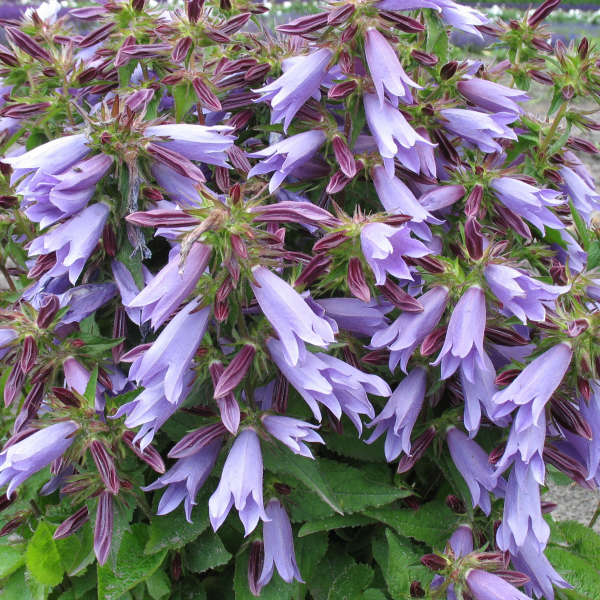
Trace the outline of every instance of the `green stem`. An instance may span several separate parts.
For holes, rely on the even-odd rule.
[[[567,109],[567,102],[564,102],[559,109],[542,144],[540,148],[539,155],[543,156],[551,142],[554,135]]]
[[[599,502],[593,515],[588,525],[589,529],[593,527],[600,516],[600,502]]]

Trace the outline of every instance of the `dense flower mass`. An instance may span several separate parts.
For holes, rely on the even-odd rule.
[[[5,33],[0,49],[0,387],[4,401],[0,422],[0,597],[137,598],[411,598],[494,600],[555,597],[574,585],[573,598],[583,598],[598,579],[592,528],[552,523],[543,492],[558,471],[587,490],[600,486],[600,195],[585,155],[599,154],[586,132],[600,129],[591,105],[600,98],[600,46],[584,38],[580,43],[555,41],[541,23],[559,2],[550,0],[509,23],[492,23],[479,10],[447,0],[369,0],[323,3],[319,11],[282,23],[261,2],[105,0],[72,9],[52,0],[31,11],[0,16]],[[455,28],[494,46],[502,60],[470,59],[452,44]],[[537,102],[531,80],[547,85],[550,102]]]

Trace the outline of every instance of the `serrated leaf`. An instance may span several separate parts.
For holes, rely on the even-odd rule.
[[[381,590],[373,588],[365,590],[362,596],[363,600],[387,600],[386,596]]]
[[[191,544],[186,546],[185,563],[188,568],[197,573],[202,573],[210,569],[226,564],[230,560],[232,556],[226,549],[219,536],[211,530],[204,533]]]
[[[152,554],[167,549],[180,548],[191,542],[207,529],[209,525],[208,504],[209,491],[205,488],[197,500],[197,504],[193,509],[191,515],[192,523],[187,522],[182,506],[177,507],[174,511],[168,514],[153,517],[149,527],[149,536],[145,548],[145,554]]]
[[[571,551],[585,559],[588,560],[592,557],[600,556],[600,535],[590,528],[582,524],[575,521],[561,521],[555,523],[562,534],[566,543],[568,543]]]
[[[357,563],[347,552],[343,544],[337,543],[332,543],[324,557],[319,561],[317,569],[306,579],[311,594],[314,600],[327,600],[329,593],[334,581],[339,574]]]
[[[439,59],[439,64],[442,65],[446,63],[448,58],[448,36],[445,25],[438,16],[436,12],[432,10],[423,11],[425,16],[427,36],[426,41],[426,52],[435,54]]]
[[[363,442],[357,443],[357,440],[355,431],[346,429],[344,433],[340,435],[336,433],[324,434],[322,436],[326,444],[327,449],[340,455],[367,462],[381,463],[385,462],[383,448],[384,442],[382,437],[372,444],[367,444]]]
[[[141,524],[135,524],[131,526],[131,531],[126,531],[123,535],[117,558],[115,570],[112,570],[110,563],[98,567],[98,598],[105,600],[115,600],[151,576],[161,565],[166,555],[166,550],[149,555],[144,553],[144,548],[148,535],[148,526]]]
[[[590,270],[597,268],[600,264],[600,241],[595,241],[590,244],[588,252],[587,269]]]
[[[84,397],[90,407],[94,409],[95,405],[96,392],[98,377],[98,366],[96,365],[92,371],[89,379],[84,393]]]
[[[550,545],[546,550],[545,555],[556,569],[577,591],[586,595],[592,600],[600,600],[600,574],[597,569],[597,564],[592,563],[564,548]],[[595,561],[595,556],[590,558]]]
[[[349,527],[357,527],[375,523],[376,521],[361,514],[352,514],[350,515],[334,515],[328,518],[315,520],[305,523],[300,529],[298,533],[299,538],[323,531],[329,531],[335,529]]]
[[[195,103],[197,99],[195,94],[187,81],[173,86],[171,89],[175,104],[175,117],[177,122],[181,122],[187,113]]]
[[[40,521],[34,533],[27,546],[26,555],[26,563],[28,570],[40,584],[52,586],[58,585],[62,580],[65,571],[57,545],[57,541],[53,539],[54,528],[44,521]]]
[[[434,501],[423,505],[418,510],[402,509],[387,507],[375,509],[369,509],[362,511],[365,515],[383,522],[405,537],[410,537],[424,542],[434,549],[443,548],[455,527],[457,522],[456,515],[443,503]]]
[[[26,569],[22,567],[10,576],[7,580],[3,582],[0,588],[0,597],[4,600],[35,600],[37,597],[32,591],[26,577]]]
[[[7,577],[20,568],[25,562],[25,546],[22,544],[16,544],[12,545],[7,543],[0,545],[0,578],[3,578]]]
[[[171,587],[171,582],[165,572],[161,570],[157,570],[154,574],[149,577],[145,582],[148,593],[153,600],[160,600],[169,596]]]
[[[569,200],[569,205],[573,219],[575,225],[580,239],[583,247],[586,252],[588,251],[591,243],[590,237],[590,233],[584,221],[579,213],[576,208],[572,200]]]
[[[348,567],[335,578],[328,595],[327,600],[361,600],[363,597],[363,593],[369,586],[374,576],[374,572],[372,568],[365,564],[359,563]]]

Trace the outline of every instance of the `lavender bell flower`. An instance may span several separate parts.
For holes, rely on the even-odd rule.
[[[87,138],[84,133],[58,138],[37,147],[16,157],[5,157],[1,161],[12,166],[13,170],[11,178],[11,186],[15,183],[24,175],[34,170],[40,169],[49,174],[61,173],[86,156],[90,151]]]
[[[452,551],[457,558],[463,557],[473,552],[474,547],[473,540],[473,529],[468,525],[460,525],[453,533],[449,540],[449,544]]]
[[[377,331],[387,326],[389,322],[384,315],[393,309],[392,305],[378,302],[375,300],[366,303],[356,298],[328,298],[315,301],[325,310],[325,315],[334,320],[339,328],[346,330],[358,335],[371,336]]]
[[[282,64],[283,75],[274,81],[254,91],[263,94],[255,102],[261,102],[270,101],[272,110],[271,123],[284,123],[284,132],[286,132],[293,118],[306,101],[311,97],[320,98],[319,88],[327,73],[327,68],[332,56],[332,51],[326,48],[322,48],[306,56],[298,56],[284,60]]]
[[[129,379],[134,380],[140,385],[145,387],[152,386],[159,382],[164,384],[164,396],[170,402],[175,404],[180,400],[185,387],[184,379],[195,353],[203,338],[207,325],[210,311],[208,307],[199,310],[199,300],[193,300],[183,307],[164,329],[148,350],[132,364],[129,374]]]
[[[211,252],[210,247],[197,243],[191,247],[184,264],[180,267],[180,251],[178,246],[171,250],[168,262],[137,296],[127,301],[126,306],[130,308],[141,308],[141,322],[151,321],[151,325],[155,330],[164,323],[193,290],[206,269]]]
[[[360,236],[362,251],[375,276],[376,285],[384,285],[387,273],[401,279],[412,280],[413,278],[402,256],[421,257],[430,254],[430,250],[421,242],[412,238],[410,230],[407,226],[393,227],[384,223],[369,223],[362,228]]]
[[[496,536],[497,543],[501,550],[517,553],[529,535],[537,546],[537,551],[541,553],[545,547],[550,535],[550,528],[542,516],[539,486],[532,468],[521,460],[517,460],[509,476],[508,483],[506,489],[503,519]]]
[[[79,429],[79,425],[72,421],[61,421],[38,431],[19,441],[7,447],[0,452],[0,488],[8,483],[6,495],[10,498],[17,487],[32,475],[63,455],[66,450],[70,447],[74,440],[73,434]]]
[[[46,278],[56,277],[68,273],[70,282],[74,284],[81,273],[89,257],[95,249],[110,210],[108,206],[102,203],[97,203],[86,208],[52,230],[33,240],[29,248],[29,256],[34,256],[56,252],[56,265],[45,274]]]
[[[218,487],[209,500],[209,515],[212,526],[215,531],[221,526],[234,503],[244,527],[246,537],[254,530],[260,517],[264,522],[270,520],[264,510],[263,503],[263,466],[259,438],[253,429],[248,428],[244,430],[237,436],[225,462]]]
[[[77,163],[61,174],[48,174],[41,168],[31,177],[27,179],[17,187],[17,192],[23,196],[23,203],[24,211],[29,219],[40,224],[40,228],[45,228],[59,220],[72,215],[83,209],[88,203],[94,194],[96,185],[108,171],[113,162],[113,158],[103,154],[99,154]]]
[[[569,232],[563,229],[559,232],[562,240],[566,246],[566,250],[561,246],[557,244],[553,246],[557,253],[557,257],[563,264],[567,264],[570,271],[579,273],[585,269],[587,261],[587,254],[584,250]]]
[[[317,129],[314,129],[283,139],[262,150],[248,154],[248,158],[260,158],[264,159],[253,167],[247,175],[248,179],[254,176],[274,172],[269,184],[269,190],[271,194],[280,186],[284,179],[296,169],[309,161],[326,140],[326,136],[324,132]]]
[[[1,360],[9,350],[12,342],[17,339],[18,335],[15,331],[9,328],[0,328],[0,358]]]
[[[196,452],[176,461],[173,467],[151,484],[140,489],[144,491],[151,491],[167,487],[158,505],[157,515],[170,514],[183,500],[185,509],[186,520],[191,523],[191,514],[192,508],[196,503],[195,499],[198,492],[212,471],[220,450],[223,438],[219,438],[206,445]]]
[[[165,124],[149,126],[144,131],[145,138],[163,137],[167,140],[157,140],[157,145],[178,153],[191,160],[224,167],[229,167],[226,151],[233,145],[235,139],[234,135],[222,135],[233,129],[229,126],[219,125],[210,127],[192,124]]]
[[[394,173],[394,158],[402,151],[402,155],[398,157],[405,162],[408,156],[419,152],[418,147],[434,147],[435,145],[414,130],[399,110],[386,100],[381,107],[377,95],[364,93],[363,99],[367,124],[375,140],[386,170],[391,177]]]
[[[588,424],[592,431],[592,439],[586,444],[584,456],[588,473],[586,479],[590,481],[598,478],[600,466],[600,382],[594,380],[590,385],[592,394],[587,402],[582,399],[580,401],[580,409],[584,419]]]
[[[262,416],[262,422],[265,428],[271,435],[279,440],[287,446],[293,453],[313,459],[314,457],[305,442],[325,443],[320,435],[313,430],[319,427],[298,419],[284,416],[268,415]]]
[[[60,324],[78,323],[93,313],[107,302],[114,297],[117,291],[117,287],[112,283],[101,283],[97,284],[89,284],[78,286],[71,288],[62,294],[58,295],[60,308],[68,307],[67,311],[60,319]]]
[[[523,109],[516,103],[529,101],[530,97],[522,90],[507,87],[503,85],[490,81],[478,78],[473,78],[460,81],[457,84],[458,89],[465,98],[478,107],[491,112],[506,112],[518,115],[523,114]]]
[[[492,115],[468,109],[451,108],[441,110],[439,114],[443,120],[443,126],[449,131],[478,147],[481,151],[487,153],[502,153],[502,148],[496,140],[501,139],[517,140],[517,136],[512,129],[506,126],[518,119],[516,114],[505,112],[499,112]]]
[[[286,359],[290,365],[295,365],[305,352],[302,341],[322,347],[326,347],[335,340],[334,332],[329,322],[315,313],[306,302],[290,285],[266,268],[258,266],[253,268],[253,275],[255,282],[251,284],[255,297],[267,319],[277,333],[285,350]]]
[[[570,290],[570,286],[558,286],[546,284],[530,277],[523,271],[504,265],[489,263],[483,271],[491,290],[501,303],[503,310],[517,317],[525,324],[529,320],[543,322],[546,317],[546,306],[553,309],[557,297]]]
[[[402,67],[395,51],[383,35],[377,29],[369,28],[365,34],[365,55],[381,107],[383,107],[385,91],[392,106],[397,106],[399,98],[404,103],[411,104],[413,100],[410,88],[423,89],[408,76]]]
[[[375,426],[375,429],[366,443],[371,444],[385,432],[387,433],[384,449],[386,459],[389,463],[398,457],[402,451],[407,455],[411,455],[411,442],[410,437],[415,423],[420,413],[423,404],[426,388],[426,371],[420,367],[416,367],[401,382],[393,393],[381,413],[366,426],[371,427]]]
[[[135,281],[132,274],[123,263],[117,260],[113,260],[111,266],[113,276],[121,297],[123,305],[128,316],[136,325],[141,326],[141,309],[128,307],[128,303],[139,294],[140,290]],[[152,279],[152,275],[145,266],[141,266],[145,284],[148,284]]]
[[[445,310],[448,297],[448,289],[441,286],[436,286],[417,299],[424,309],[421,313],[409,312],[404,312],[389,326],[376,332],[372,338],[371,343],[371,348],[381,348],[386,347],[390,350],[389,367],[392,373],[400,362],[401,368],[405,373],[408,361],[417,347],[436,326]]]
[[[477,28],[477,26],[488,24],[489,20],[484,14],[470,6],[456,3],[451,0],[434,0],[441,11],[441,16],[444,21],[450,25],[456,28],[481,38],[483,37]]]
[[[151,173],[160,187],[164,189],[166,193],[171,200],[184,207],[201,205],[202,201],[198,188],[198,183],[194,180],[178,173],[163,163],[153,162],[151,166]]]
[[[600,211],[600,196],[592,185],[571,168],[564,166],[559,170],[564,182],[564,189],[571,199],[576,209],[582,216],[589,227],[591,220],[594,213]]]
[[[493,492],[497,495],[501,495],[501,490],[503,483],[498,477],[489,463],[487,454],[477,443],[455,427],[450,427],[447,432],[447,442],[453,462],[467,484],[472,497],[473,507],[479,506],[486,515],[490,515],[491,507],[489,492]]]
[[[477,569],[471,569],[467,571],[465,579],[469,590],[475,600],[532,600],[527,596],[502,578],[492,573]]]
[[[449,322],[444,344],[437,359],[431,364],[436,365],[441,364],[441,378],[446,379],[452,375],[460,365],[464,371],[464,375],[471,381],[475,381],[475,371],[477,364],[482,370],[486,370],[485,355],[483,347],[483,342],[486,318],[485,294],[479,286],[471,286],[462,296],[455,307]]]
[[[262,589],[272,578],[274,567],[276,567],[279,574],[285,582],[290,583],[295,579],[304,584],[295,557],[291,525],[286,511],[277,499],[271,499],[267,505],[265,510],[268,520],[263,523],[264,555],[263,567],[257,585]]]
[[[516,214],[527,220],[544,233],[546,225],[553,229],[563,229],[564,225],[561,221],[548,207],[565,203],[557,191],[548,189],[539,189],[529,184],[510,177],[500,177],[492,181],[491,185],[501,203]]]
[[[388,397],[391,393],[389,386],[378,376],[366,374],[336,358],[322,353],[304,352],[295,366],[291,366],[287,359],[287,353],[281,341],[271,338],[266,341],[271,357],[282,373],[308,404],[317,420],[321,421],[320,403],[327,407],[337,419],[341,418],[342,412],[348,415],[360,434],[363,430],[359,414],[365,414],[371,418],[375,417],[374,409],[368,399],[367,393]]]
[[[536,598],[544,597],[548,600],[554,600],[554,591],[553,586],[561,588],[572,588],[572,586],[567,582],[557,573],[543,553],[539,551],[539,545],[530,532],[527,537],[516,553],[511,553],[511,559],[514,567],[519,571],[530,577],[530,581],[523,585],[528,594],[534,594]]]

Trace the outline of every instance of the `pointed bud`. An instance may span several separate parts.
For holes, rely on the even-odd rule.
[[[116,237],[114,229],[111,225],[107,224],[103,229],[102,236],[103,242],[103,246],[106,253],[109,257],[114,258],[117,252]]]
[[[104,444],[97,440],[93,440],[90,445],[89,448],[97,468],[100,476],[108,491],[113,494],[118,494],[120,485],[113,458],[108,452]]]
[[[486,337],[490,342],[502,345],[514,347],[517,346],[524,346],[530,343],[530,341],[517,333],[517,332],[511,329],[499,327],[486,327],[485,332]]]
[[[530,27],[534,28],[550,14],[554,10],[559,6],[562,0],[545,0],[529,17],[527,22]]]
[[[247,109],[236,113],[229,119],[224,123],[234,129],[230,133],[232,134],[236,132],[241,129],[245,128],[248,123],[253,116],[253,112]],[[238,149],[237,146],[231,146]]]
[[[495,207],[497,213],[500,220],[504,222],[508,229],[512,229],[521,236],[528,240],[532,239],[532,235],[529,228],[522,218],[506,207],[497,204]]]
[[[328,92],[328,98],[331,100],[340,100],[348,96],[357,89],[358,85],[356,81],[357,80],[350,79],[336,84],[331,87]]]
[[[480,210],[481,206],[481,202],[483,198],[483,188],[479,183],[473,187],[466,201],[465,206],[465,214],[469,217],[476,217]]]
[[[85,523],[89,521],[89,515],[87,506],[85,505],[78,510],[60,524],[53,534],[53,538],[57,540],[68,537],[79,530]]]
[[[442,326],[435,329],[425,337],[420,347],[420,354],[424,357],[430,356],[438,351],[442,347],[446,332],[446,326]]]
[[[35,263],[26,276],[30,279],[35,279],[39,277],[47,272],[55,266],[56,262],[56,255],[53,251],[51,253],[43,255],[38,256]]]
[[[0,44],[0,61],[9,66],[18,67],[19,63],[17,58],[11,50]]]
[[[412,581],[410,587],[410,594],[411,598],[421,598],[425,597],[426,593],[422,586],[420,581]]]
[[[37,382],[32,384],[31,388],[24,401],[20,411],[15,420],[13,426],[13,434],[15,434],[22,430],[25,425],[32,419],[35,418],[43,400],[45,391],[45,382]]]
[[[304,267],[298,278],[296,280],[294,284],[295,287],[302,287],[311,285],[316,280],[328,271],[328,269],[332,262],[331,258],[322,254],[316,254]]]
[[[105,491],[99,495],[94,534],[94,551],[99,564],[102,565],[106,562],[109,554],[112,540],[114,516],[113,513],[113,499],[110,493]]]
[[[216,111],[220,111],[222,108],[221,104],[218,98],[203,79],[197,77],[192,80],[192,85],[196,94],[202,105],[211,110]]]
[[[366,354],[361,358],[361,362],[371,365],[382,365],[388,363],[390,352],[386,349],[379,349],[370,352]]]
[[[443,80],[449,80],[455,75],[458,68],[458,61],[451,61],[442,66],[440,71],[440,75]]]
[[[574,481],[581,486],[588,489],[593,489],[597,486],[591,481],[587,481],[587,468],[581,463],[563,452],[552,446],[546,446],[543,451],[543,458],[545,462],[551,464],[559,470],[567,475]]]
[[[440,571],[445,569],[448,565],[448,561],[444,558],[436,554],[427,554],[421,557],[420,562],[425,566],[434,571]]]
[[[297,35],[301,35],[312,32],[327,26],[329,14],[328,12],[323,12],[315,14],[301,17],[286,24],[277,26],[277,31],[288,34]]]
[[[589,327],[589,320],[581,318],[570,321],[567,325],[566,332],[568,336],[572,338],[577,337],[586,331]]]
[[[396,28],[406,33],[419,33],[425,30],[425,26],[419,21],[413,18],[402,15],[395,11],[379,10],[377,15],[393,23]]]
[[[541,508],[542,514],[547,514],[552,512],[558,508],[558,504],[551,502],[541,502]]]
[[[569,401],[565,399],[560,399],[553,396],[550,401],[550,406],[551,414],[557,423],[567,430],[588,440],[592,440],[593,435],[592,430],[580,411]]]
[[[482,234],[481,227],[476,218],[468,216],[465,225],[465,239],[467,251],[473,260],[480,260],[483,255],[483,244],[484,238]]]
[[[289,381],[280,373],[276,380],[275,388],[273,393],[272,404],[272,409],[281,414],[285,414],[287,411],[287,405],[289,390]]]
[[[435,437],[436,435],[436,429],[433,427],[428,427],[411,445],[411,454],[407,456],[404,453],[400,458],[397,469],[397,473],[401,474],[411,470],[416,463],[423,455]]]
[[[27,374],[34,366],[36,362],[38,354],[38,348],[35,340],[30,334],[24,338],[20,360],[20,367],[24,374]]]
[[[228,432],[221,422],[198,429],[187,434],[172,447],[167,456],[173,459],[180,459],[194,454],[215,440],[218,439]]]
[[[4,402],[6,407],[10,406],[20,393],[25,378],[25,374],[17,362],[12,368],[4,387]]]
[[[331,178],[325,190],[327,194],[334,194],[338,193],[344,189],[347,184],[352,180],[349,178],[340,171],[337,171]]]
[[[418,300],[411,296],[401,288],[388,277],[383,286],[378,286],[385,298],[391,302],[398,308],[406,312],[422,312],[424,308]]]
[[[347,282],[350,293],[357,298],[365,302],[369,302],[371,298],[370,291],[365,278],[360,259],[356,257],[352,257],[349,262],[348,269],[348,277]]]
[[[25,119],[43,113],[51,104],[47,102],[40,103],[21,103],[5,105],[4,107],[0,109],[0,117],[5,117],[17,119]]]
[[[346,43],[350,42],[354,37],[358,29],[358,25],[354,23],[350,25],[344,29],[340,38],[341,42]]]
[[[502,569],[504,570],[495,570],[494,574],[500,577],[512,585],[516,587],[520,587],[530,582],[530,578],[526,574],[516,571]]]
[[[353,178],[356,173],[356,166],[354,156],[341,136],[337,135],[333,139],[332,145],[334,150],[335,156],[342,172],[349,178]]]
[[[165,465],[159,453],[150,444],[143,449],[142,449],[134,442],[135,434],[131,431],[125,431],[122,438],[125,443],[134,453],[139,458],[151,467],[157,473],[161,474],[165,473]]]
[[[213,397],[216,399],[224,397],[235,389],[244,378],[255,356],[256,350],[253,345],[247,344],[241,349],[219,377],[214,389],[214,393]]]
[[[25,516],[19,516],[12,519],[5,524],[0,530],[0,537],[8,535],[18,528],[19,526],[23,524],[25,520]]]
[[[202,8],[205,0],[186,0],[186,10],[187,16],[189,21],[193,24],[197,23],[202,12]]]
[[[580,42],[578,46],[578,54],[581,59],[584,60],[586,59],[589,51],[589,42],[587,38],[588,37],[583,37]]]
[[[422,51],[417,49],[412,49],[411,54],[412,58],[422,65],[427,66],[435,66],[439,62],[439,58],[433,54]]]
[[[466,514],[466,508],[464,502],[460,498],[455,495],[448,495],[445,501],[446,505],[456,514]]]
[[[177,63],[181,63],[185,59],[193,45],[193,41],[188,35],[179,39],[175,45],[171,54],[171,58],[173,62]]]
[[[57,399],[66,406],[77,408],[81,407],[81,403],[78,397],[71,391],[65,388],[61,387],[52,387],[52,392]]]
[[[9,38],[16,46],[34,58],[46,62],[52,62],[52,58],[48,52],[43,48],[31,37],[16,27],[5,27],[5,32]]]
[[[207,180],[200,169],[188,159],[182,155],[152,142],[147,144],[146,149],[149,155],[153,158],[171,168],[179,174],[189,178],[197,182],[203,183]]]
[[[14,491],[12,495],[10,498],[5,494],[0,495],[0,512],[4,511],[5,510],[13,504],[18,498],[18,494]]]
[[[248,570],[247,572],[249,589],[254,596],[259,597],[261,592],[262,586],[259,582],[263,567],[264,557],[264,547],[262,541],[256,541],[252,543],[248,561]]]

